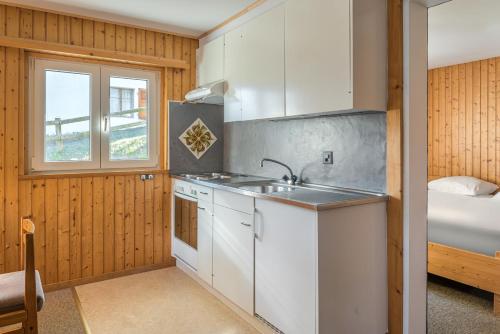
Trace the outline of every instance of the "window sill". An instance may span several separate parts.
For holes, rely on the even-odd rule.
[[[156,168],[147,169],[146,167],[142,169],[105,169],[89,170],[67,171],[36,172],[19,176],[19,180],[32,180],[39,179],[62,178],[66,178],[75,177],[79,178],[86,177],[90,177],[97,176],[95,177],[114,176],[136,175],[145,174],[168,174],[167,170]]]

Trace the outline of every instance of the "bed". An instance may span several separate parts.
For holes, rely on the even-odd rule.
[[[494,198],[490,195],[476,196],[474,197],[428,190],[428,272],[440,276],[472,286],[494,293],[494,314],[500,317],[500,198]]]

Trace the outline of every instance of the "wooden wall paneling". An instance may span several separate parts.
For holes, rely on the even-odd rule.
[[[114,202],[115,216],[114,214],[115,222],[114,221],[115,229],[115,236],[114,240],[115,244],[115,249],[114,253],[115,257],[114,264],[117,271],[125,269],[125,236],[124,225],[125,207],[124,203],[125,195],[125,176],[115,176],[115,188],[114,186],[115,193],[114,197],[115,203]]]
[[[114,24],[110,24],[106,23],[105,26],[104,45],[104,49],[113,51],[116,50],[116,27]]]
[[[162,197],[164,211],[163,214],[163,262],[173,264],[176,263],[171,254],[171,227],[173,223],[171,220],[172,209],[171,200],[171,180],[169,176],[164,176],[163,179],[163,199]]]
[[[145,54],[149,56],[155,56],[155,33],[151,31],[146,31],[145,36]]]
[[[70,255],[70,280],[81,278],[82,268],[82,245],[81,240],[82,218],[82,182],[81,178],[71,178],[69,181],[69,211]]]
[[[82,46],[92,48],[94,45],[94,22],[89,20],[83,20],[82,27]]]
[[[468,63],[466,66],[466,135],[466,176],[472,176],[473,172],[472,154],[473,150],[473,82],[472,78],[473,68],[472,63]],[[433,175],[439,175],[438,173]]]
[[[481,146],[480,153],[481,160],[480,163],[480,177],[486,180],[488,177],[488,135],[487,131],[488,127],[488,60],[481,60],[481,72],[480,77],[481,79],[480,94],[480,148]]]
[[[33,182],[32,199],[32,219],[35,224],[36,233],[35,236],[35,265],[40,274],[42,282],[46,282],[45,242],[45,180],[37,180]]]
[[[144,265],[150,265],[154,263],[154,210],[154,180],[147,180],[143,182],[144,184]]]
[[[19,145],[18,147],[19,95],[20,80],[19,76],[20,56],[20,50],[16,49],[6,48],[5,90],[5,176],[5,220],[6,224],[5,229],[5,271],[14,271],[18,269],[19,257],[18,204],[18,171]],[[17,22],[17,16],[14,18],[9,15],[9,11],[7,11],[7,21]],[[7,26],[7,34],[11,28]],[[19,31],[14,29],[12,33]]]
[[[487,131],[487,179],[489,181],[496,182],[496,125],[497,121],[496,114],[496,59],[493,58],[488,60],[488,82],[487,105],[488,103],[487,112],[487,123],[486,127]]]
[[[5,166],[6,162],[4,153],[0,153],[0,250],[4,250],[6,249],[5,236],[6,225],[5,222]],[[5,152],[6,138],[6,123],[5,94],[0,93],[0,152]],[[6,49],[0,46],[0,87],[5,87],[6,83],[5,79],[6,67],[5,69],[6,59]],[[0,271],[5,272],[5,251],[0,251]],[[0,17],[0,25],[5,23],[5,7],[1,6],[0,9],[0,13],[4,13]],[[4,24],[2,28],[5,28]]]
[[[163,175],[158,175],[154,177],[153,198],[153,251],[154,263],[158,264],[163,262],[163,179]]]
[[[452,130],[452,119],[451,86],[451,68],[445,68],[445,92],[444,96],[445,100],[445,159],[444,157],[446,173],[451,173],[452,167]]]
[[[459,106],[458,102],[459,96],[459,78],[458,65],[454,65],[456,66],[451,67],[451,85],[450,89],[451,119],[450,136],[451,134],[451,168],[450,172],[453,174],[458,174],[459,166],[459,150],[458,152],[459,144]]]
[[[58,282],[58,230],[58,183],[56,179],[47,179],[45,183],[45,240],[46,248],[45,246],[46,264],[46,283],[48,284]],[[40,187],[37,183],[36,188]],[[35,234],[36,236],[38,233],[38,229]]]
[[[134,28],[127,27],[126,32],[126,51],[131,53],[135,53],[136,51],[136,29]]]
[[[83,24],[82,19],[72,17],[70,20],[71,24],[70,31],[70,44],[80,46],[84,43],[82,43],[83,37]]]
[[[500,183],[500,126],[500,56],[495,59],[496,63],[496,136],[495,134],[496,142],[496,177],[497,183]]]
[[[45,12],[37,11],[33,11],[33,39],[38,40],[45,41],[47,38],[47,29],[48,25],[46,21],[46,14]]]
[[[105,41],[105,24],[102,22],[95,21],[94,24],[94,48],[103,49],[104,49]]]
[[[481,63],[478,61],[473,63],[473,124],[473,143],[472,148],[473,176],[477,177],[481,177],[481,153],[481,116],[480,112],[481,100],[480,96],[481,92]],[[439,175],[445,175],[444,173]]]
[[[33,14],[32,10],[26,9],[20,9],[20,37],[29,39],[33,38]]]
[[[433,75],[432,70],[428,72],[427,84],[428,100],[427,99],[428,104],[427,108],[428,108],[427,122],[428,126],[428,162],[427,171],[428,175],[433,175],[433,143],[434,145],[433,136],[433,113],[429,111],[433,110],[433,94],[431,93],[433,89]]]
[[[182,94],[182,74],[180,70],[178,69],[174,69],[173,76],[173,100],[177,101],[181,101],[183,97]],[[175,59],[182,59],[183,56],[182,51],[182,38],[175,36],[174,37],[174,46],[173,55]]]
[[[117,25],[115,29],[116,37],[115,47],[117,51],[119,51],[126,52],[127,50],[126,45],[127,47],[127,42],[126,27]]]
[[[145,195],[144,191],[145,189],[143,180],[142,182],[139,175],[135,177],[135,221],[134,225],[135,229],[135,236],[134,240],[135,250],[135,266],[140,266],[144,265],[144,251],[145,243],[144,234],[145,228],[144,223]]]
[[[167,95],[169,99],[173,99],[174,97],[174,89],[173,80],[174,74],[173,76],[174,71],[172,68],[168,68],[167,71]],[[173,44],[174,44],[172,35],[166,35],[165,38],[165,57],[169,58],[173,58],[174,54],[174,49]]]
[[[93,177],[93,213],[92,217],[93,233],[92,231],[93,239],[92,245],[93,251],[93,275],[96,276],[103,274],[104,270],[103,263],[103,253],[104,241],[103,237],[104,199],[104,177]]]
[[[145,30],[141,29],[136,29],[136,34],[135,39],[136,41],[135,52],[139,54],[145,54],[146,52],[146,34]]]
[[[134,176],[125,176],[125,188],[124,203],[125,209],[124,220],[125,242],[125,269],[129,269],[135,267],[135,252],[134,248],[135,246],[134,242],[135,232],[134,228],[135,214],[135,180]]]
[[[114,253],[115,249],[115,233],[114,229],[115,219],[114,215],[115,215],[114,209],[115,201],[114,197],[115,193],[115,180],[113,176],[105,176],[104,179],[104,227],[103,231],[104,249],[103,259],[104,273],[112,272],[116,269],[114,267],[115,255]]]
[[[16,48],[21,44],[8,44],[16,47],[0,47],[0,136],[0,272],[19,270],[19,258],[18,221],[20,215],[31,215],[37,225],[37,267],[41,273],[45,284],[56,285],[66,281],[88,279],[123,270],[130,270],[145,265],[171,265],[175,263],[171,256],[170,233],[170,179],[167,175],[155,174],[155,180],[140,182],[140,172],[119,176],[101,175],[42,176],[32,180],[24,178],[25,122],[25,82],[24,50]],[[77,47],[91,48],[164,58],[175,58],[187,61],[191,69],[185,70],[167,68],[162,73],[162,124],[165,130],[167,122],[166,99],[181,100],[184,94],[196,84],[196,56],[197,40],[131,27],[31,9],[22,9],[8,5],[0,5],[0,37],[7,41],[17,38],[32,40],[33,46],[45,42]],[[166,157],[166,146],[162,151],[164,161]]]
[[[392,334],[398,334],[403,333],[403,7],[402,0],[388,0],[387,4],[388,16],[388,89],[387,128],[387,193],[389,197],[387,205],[387,236],[388,280],[388,331]]]
[[[190,79],[191,79],[189,71],[182,71],[181,76],[181,83],[182,95],[181,99],[184,97],[185,93],[189,91],[191,87]],[[182,59],[186,61],[188,63],[190,63],[191,51],[191,45],[190,41],[186,39],[182,39]]]
[[[466,66],[460,63],[458,73],[459,77],[458,78],[458,101],[459,123],[458,132],[459,130],[458,139],[458,156],[459,154],[458,163],[458,174],[462,175],[466,175]]]
[[[69,280],[70,276],[70,236],[69,201],[69,179],[65,178],[57,179],[58,185],[57,191],[58,225],[58,252],[57,256],[58,262],[58,281],[64,281]]]
[[[92,177],[86,177],[82,179],[82,193],[81,197],[82,215],[81,245],[82,259],[82,278],[91,277],[93,274],[93,181]]]
[[[500,97],[499,84],[500,79],[499,58],[492,58],[483,60],[429,70],[429,79],[428,88],[429,102],[428,106],[429,134],[428,148],[429,156],[429,175],[433,177],[454,176],[462,175],[473,176],[495,183],[500,183],[499,130]],[[442,110],[443,105],[446,111],[444,118]],[[439,83],[436,87],[436,79]]]
[[[51,13],[47,13],[46,16],[46,38],[45,40],[49,42],[58,42],[58,32],[59,30],[58,25],[59,21],[58,19],[58,15]]]

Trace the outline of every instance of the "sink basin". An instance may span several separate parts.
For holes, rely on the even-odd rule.
[[[252,183],[254,184],[246,183],[248,184],[243,184],[238,186],[239,189],[250,191],[256,193],[260,193],[264,194],[268,193],[287,192],[292,191],[295,189],[293,187],[284,185],[269,183]]]

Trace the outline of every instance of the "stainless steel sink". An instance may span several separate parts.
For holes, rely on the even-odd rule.
[[[253,183],[246,183],[238,185],[237,186],[238,189],[250,191],[256,193],[260,193],[264,194],[268,193],[289,192],[294,190],[294,188],[293,187],[284,185],[267,182],[257,182]]]

